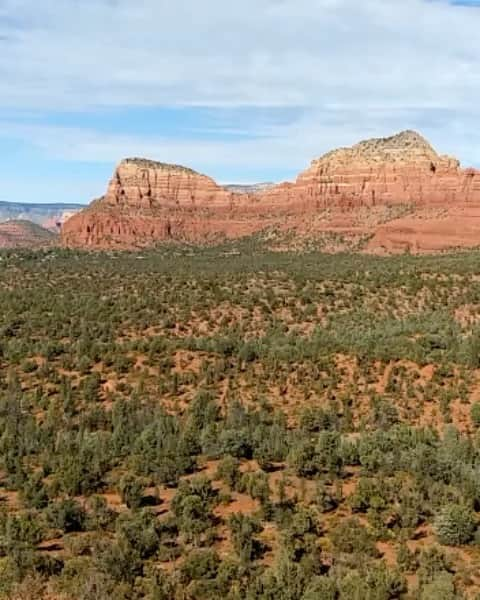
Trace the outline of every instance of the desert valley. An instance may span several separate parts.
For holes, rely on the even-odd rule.
[[[0,0],[0,525],[0,600],[480,600],[480,107],[480,0],[202,0]]]
[[[438,155],[420,134],[409,131],[327,153],[289,184],[225,187],[190,169],[143,159],[125,159],[116,169],[106,194],[53,227],[16,218],[0,225],[0,591],[0,598],[60,600],[211,600],[222,597],[228,600],[479,600],[480,589],[480,171],[461,168],[457,159]]]

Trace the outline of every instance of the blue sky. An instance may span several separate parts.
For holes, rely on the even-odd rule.
[[[441,152],[457,155],[465,165],[480,166],[480,69],[480,2],[435,0],[244,0],[240,3],[210,0],[41,0],[0,0],[0,200],[85,203],[103,193],[116,163],[125,156],[140,156],[188,165],[223,182],[281,181],[292,178],[325,151],[369,137],[387,135],[409,128],[420,130]]]

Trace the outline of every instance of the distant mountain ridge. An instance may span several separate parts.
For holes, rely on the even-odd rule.
[[[227,190],[234,193],[252,194],[265,191],[274,187],[276,183],[268,182],[261,182],[263,183],[251,184],[227,184],[223,186]]]
[[[27,220],[12,220],[14,219],[0,223],[0,248],[41,248],[48,247],[56,243],[59,238],[58,234],[37,224]]]
[[[69,218],[84,208],[84,205],[72,203],[48,203],[44,204],[40,203],[14,202],[0,201],[0,223],[5,221],[16,220],[27,220],[49,229],[55,230]]]

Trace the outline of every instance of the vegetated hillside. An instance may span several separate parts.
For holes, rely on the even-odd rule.
[[[0,224],[0,248],[39,248],[51,245],[59,239],[59,235],[28,220],[11,220]]]
[[[85,207],[79,204],[65,203],[30,203],[8,202],[0,201],[0,222],[8,220],[28,220],[47,228],[58,229],[57,224],[61,224],[68,218]]]
[[[180,599],[385,600],[397,598],[428,600],[478,598],[480,591],[480,323],[480,253],[474,252],[433,258],[267,253],[253,241],[200,251],[184,248],[142,253],[85,254],[62,250],[1,253],[0,286],[0,594],[8,598],[122,599]]]

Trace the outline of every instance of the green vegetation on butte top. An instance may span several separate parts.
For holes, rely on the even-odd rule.
[[[173,248],[142,253],[0,252],[0,598],[107,599],[386,600],[396,598],[424,600],[478,598],[480,593],[480,253],[475,252],[429,258],[273,253],[250,241],[220,248]]]
[[[132,157],[134,158],[127,158],[122,161],[127,164],[131,164],[135,165],[139,167],[148,168],[158,168],[166,170],[170,170],[181,171],[193,175],[197,175],[198,173],[192,169],[181,165],[166,163],[158,161],[142,158]]]

